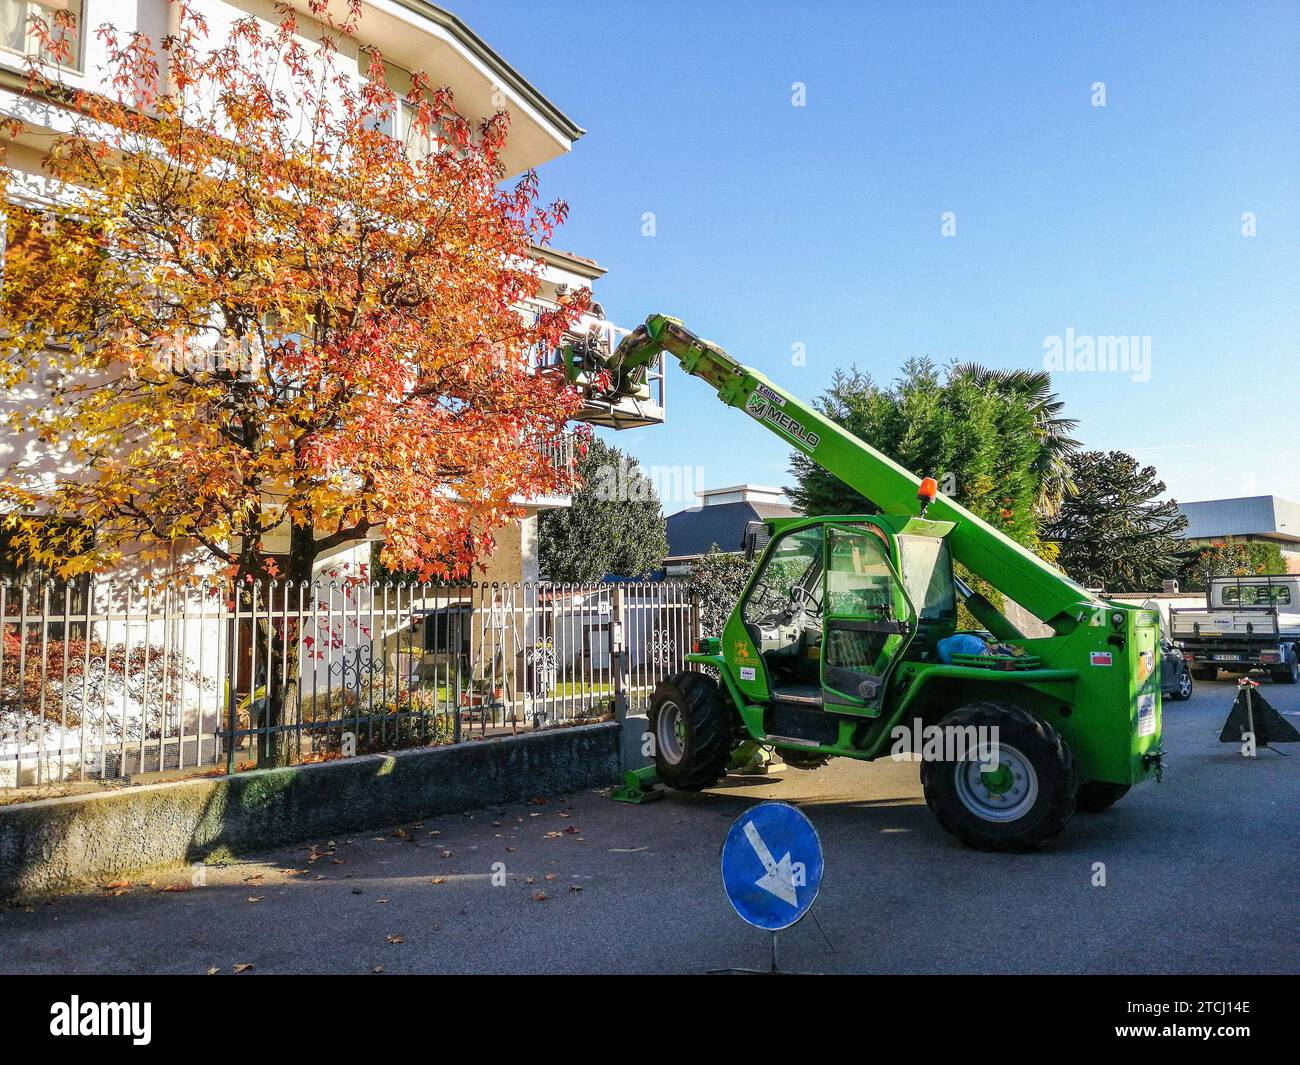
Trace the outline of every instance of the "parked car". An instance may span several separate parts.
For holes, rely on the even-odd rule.
[[[1194,685],[1193,677],[1189,666],[1181,650],[1167,638],[1161,638],[1161,680],[1162,696],[1175,701],[1185,701],[1191,697]]]

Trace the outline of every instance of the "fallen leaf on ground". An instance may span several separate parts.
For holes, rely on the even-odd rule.
[[[441,884],[445,882],[446,878],[440,876],[438,877],[433,877],[430,882],[435,885]]]
[[[209,967],[206,974],[210,976],[218,974],[221,971],[219,967]]]
[[[385,972],[383,965],[377,965],[373,967],[372,972],[378,974]]]
[[[557,875],[553,873],[545,874],[545,880],[550,881],[556,879]]]
[[[546,900],[548,897],[546,893],[542,892],[537,892],[532,896],[533,900],[538,902]]]
[[[233,970],[236,974],[243,973],[254,968],[254,963],[241,963],[234,965]]]
[[[406,942],[404,937],[399,934],[391,934],[386,936],[386,941],[390,944],[396,945],[403,944]]]
[[[251,896],[247,898],[247,903],[257,903],[264,900],[265,896]]]

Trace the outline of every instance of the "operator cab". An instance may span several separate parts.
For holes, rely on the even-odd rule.
[[[774,703],[871,715],[878,713],[892,665],[913,653],[925,657],[936,642],[955,628],[956,612],[950,556],[942,535],[891,535],[868,518],[850,518],[798,527],[776,535],[750,585],[741,611],[745,626],[762,659]],[[897,569],[890,559],[895,550],[901,562]]]

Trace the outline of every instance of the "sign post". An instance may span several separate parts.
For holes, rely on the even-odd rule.
[[[771,932],[771,973],[778,973],[777,932],[795,924],[809,911],[819,892],[824,869],[822,849],[815,828],[803,813],[787,803],[764,802],[746,811],[732,825],[722,846],[721,871],[725,890],[736,913],[749,924]]]

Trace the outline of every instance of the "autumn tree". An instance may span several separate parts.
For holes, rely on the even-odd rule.
[[[542,576],[553,581],[578,583],[598,581],[608,574],[626,577],[642,577],[661,567],[667,551],[666,524],[655,485],[631,456],[593,436],[579,445],[584,449],[578,463],[579,486],[574,492],[571,507],[545,511],[539,516],[539,563]]]
[[[1152,466],[1141,466],[1132,456],[1122,452],[1085,451],[1072,457],[1069,470],[1074,490],[1066,495],[1058,512],[1043,532],[1046,538],[1059,544],[1059,562],[1071,577],[1083,584],[1111,591],[1158,591],[1162,581],[1177,574],[1183,545],[1180,536],[1188,526],[1175,501],[1160,499],[1166,488]]]
[[[102,92],[64,86],[48,66],[32,61],[29,96],[65,107],[71,131],[54,137],[45,166],[58,193],[35,209],[11,212],[0,311],[0,381],[12,393],[34,387],[40,398],[13,412],[9,431],[38,438],[41,454],[66,457],[57,476],[22,458],[1,472],[0,502],[27,558],[68,575],[112,567],[130,553],[153,567],[184,571],[213,560],[230,577],[309,579],[318,554],[382,529],[387,563],[429,579],[463,575],[492,544],[492,531],[519,513],[512,499],[567,489],[568,472],[554,468],[541,447],[561,432],[577,401],[564,380],[529,371],[529,352],[556,345],[585,302],[585,293],[560,309],[525,318],[518,308],[538,292],[540,268],[529,254],[565,218],[565,204],[539,205],[535,174],[502,187],[506,113],[474,125],[458,114],[450,93],[417,72],[401,97],[385,83],[383,57],[371,50],[365,77],[340,60],[339,42],[355,34],[362,7],[311,0],[308,20],[282,5],[278,24],[245,17],[218,43],[188,0],[173,0],[175,32],[159,40],[102,26],[96,31],[109,56]],[[66,48],[63,13],[34,23],[48,56]]]

